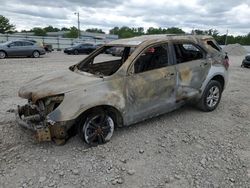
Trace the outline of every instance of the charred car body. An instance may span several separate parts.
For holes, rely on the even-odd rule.
[[[114,41],[99,48],[92,53],[78,64],[72,66],[66,71],[56,75],[52,74],[45,76],[38,77],[21,88],[19,92],[19,96],[28,100],[28,104],[18,108],[16,115],[19,124],[36,132],[37,137],[39,141],[48,141],[52,139],[63,141],[68,137],[69,133],[72,129],[77,131],[81,138],[88,144],[100,144],[109,141],[113,133],[115,127],[127,126],[146,119],[177,109],[188,101],[194,102],[204,111],[211,111],[215,109],[220,101],[222,93],[227,83],[228,75],[228,60],[224,55],[212,37],[208,36],[189,36],[150,35]],[[113,47],[123,47],[123,53],[121,57],[117,57],[109,56],[112,60],[103,61],[106,50]]]

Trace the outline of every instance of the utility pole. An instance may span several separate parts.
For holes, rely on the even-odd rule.
[[[227,30],[225,42],[225,45],[227,45],[228,35],[228,30]]]
[[[78,19],[78,38],[80,39],[81,32],[80,29],[80,25],[79,12],[76,12],[73,14],[77,15]]]

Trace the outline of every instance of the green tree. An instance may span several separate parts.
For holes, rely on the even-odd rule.
[[[162,28],[159,28],[149,27],[147,30],[146,34],[150,35],[153,34],[162,34],[163,33]]]
[[[121,28],[117,27],[115,27],[109,31],[109,34],[118,35],[119,33],[119,29]]]
[[[164,33],[165,35],[165,33],[168,34],[185,34],[185,33],[182,29],[175,27],[170,27],[172,28],[167,28]]]
[[[105,34],[105,33],[102,29],[94,28],[90,28],[86,30],[86,32],[97,33]]]
[[[60,31],[60,29],[55,27],[55,29],[53,26],[49,25],[48,27],[42,28],[47,32],[56,32]]]
[[[65,34],[65,37],[70,38],[77,38],[78,36],[78,29],[74,26],[72,27],[71,27],[69,31]]]
[[[10,33],[14,32],[15,28],[15,26],[11,24],[10,25],[9,19],[8,19],[5,17],[1,15],[0,16],[0,33]]]
[[[46,36],[47,35],[45,30],[44,29],[39,27],[36,27],[30,30],[30,31],[34,33],[35,36]]]
[[[70,29],[65,27],[63,27],[62,26],[61,31],[70,31]]]

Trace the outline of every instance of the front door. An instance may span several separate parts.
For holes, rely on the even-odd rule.
[[[176,69],[174,65],[171,65],[169,54],[169,46],[166,44],[159,45],[148,48],[142,52],[133,65],[133,73],[127,77],[126,86],[126,111],[125,115],[127,116],[128,124],[134,123],[165,112],[173,108],[175,104],[176,78]]]
[[[22,56],[22,42],[20,41],[17,41],[13,42],[9,44],[8,53],[9,56]]]

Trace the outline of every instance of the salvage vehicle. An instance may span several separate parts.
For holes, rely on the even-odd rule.
[[[39,55],[43,55],[46,53],[42,46],[40,46],[36,43],[26,40],[17,40],[15,41],[8,41],[4,43],[0,43],[0,59],[3,59],[7,57],[32,57],[37,58],[41,56]]]
[[[243,61],[242,62],[241,68],[242,67],[244,67],[249,68],[250,66],[250,55],[247,55]]]
[[[133,38],[117,40],[104,45],[96,50],[80,62],[70,67],[64,72],[37,77],[19,90],[19,96],[28,100],[26,105],[17,107],[16,116],[18,124],[34,131],[39,141],[48,141],[53,140],[59,143],[64,143],[66,139],[70,137],[70,133],[76,131],[85,142],[90,145],[102,144],[110,140],[116,127],[127,126],[176,109],[189,102],[196,104],[200,109],[206,112],[215,110],[219,103],[228,80],[228,60],[211,36],[177,35],[150,35]],[[105,54],[106,50],[115,47],[123,48],[122,56],[116,57]],[[106,56],[113,59],[102,58]]]

